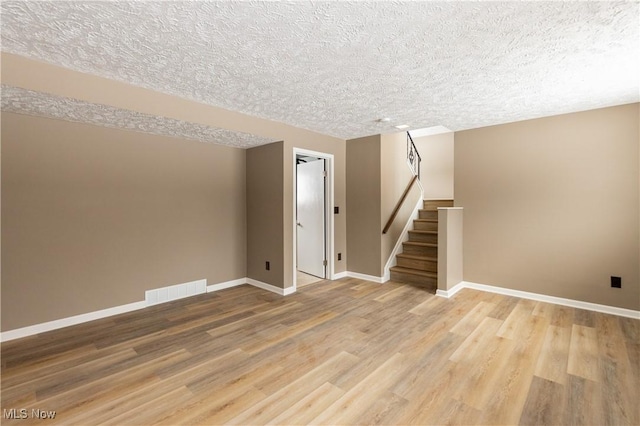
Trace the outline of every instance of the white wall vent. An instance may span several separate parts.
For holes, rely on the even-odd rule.
[[[195,281],[156,289],[148,290],[145,293],[145,300],[147,305],[153,305],[187,297],[208,292],[207,291],[207,280],[205,279]]]

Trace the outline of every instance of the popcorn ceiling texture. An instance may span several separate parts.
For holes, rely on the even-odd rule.
[[[218,144],[241,148],[247,148],[276,141],[245,133],[230,131],[159,116],[154,116],[104,105],[94,104],[78,100],[2,85],[2,111],[54,118],[115,128],[131,130],[158,135],[190,139],[198,141]]]
[[[2,2],[2,50],[12,53],[236,111],[347,139],[392,131],[394,124],[409,124],[412,129],[438,125],[458,130],[639,101],[640,49],[639,4],[635,2],[236,2]],[[375,123],[379,117],[392,117],[391,123]]]

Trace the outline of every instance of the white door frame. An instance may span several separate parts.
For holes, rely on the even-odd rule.
[[[327,263],[326,270],[326,279],[334,280],[334,215],[333,211],[334,201],[334,158],[333,154],[325,153],[294,147],[292,160],[293,168],[293,204],[292,208],[293,214],[293,222],[292,220],[293,234],[292,238],[293,248],[292,252],[293,260],[293,291],[295,292],[297,288],[297,231],[296,227],[297,219],[297,176],[296,159],[298,155],[309,156],[324,159],[327,176],[325,183],[325,197],[326,201],[325,206],[326,211],[325,216],[326,223],[325,230],[325,239]]]

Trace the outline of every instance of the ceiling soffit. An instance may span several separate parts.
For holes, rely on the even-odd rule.
[[[239,148],[247,148],[268,143],[275,142],[275,140],[246,133],[233,131],[165,117],[152,115],[105,105],[91,103],[83,101],[10,86],[2,85],[2,111],[59,119],[108,127],[137,131],[152,134],[193,140],[208,143],[212,143]]]

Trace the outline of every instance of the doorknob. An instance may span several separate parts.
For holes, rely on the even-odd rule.
[[[297,226],[302,227],[301,223],[299,222],[297,222]]]

